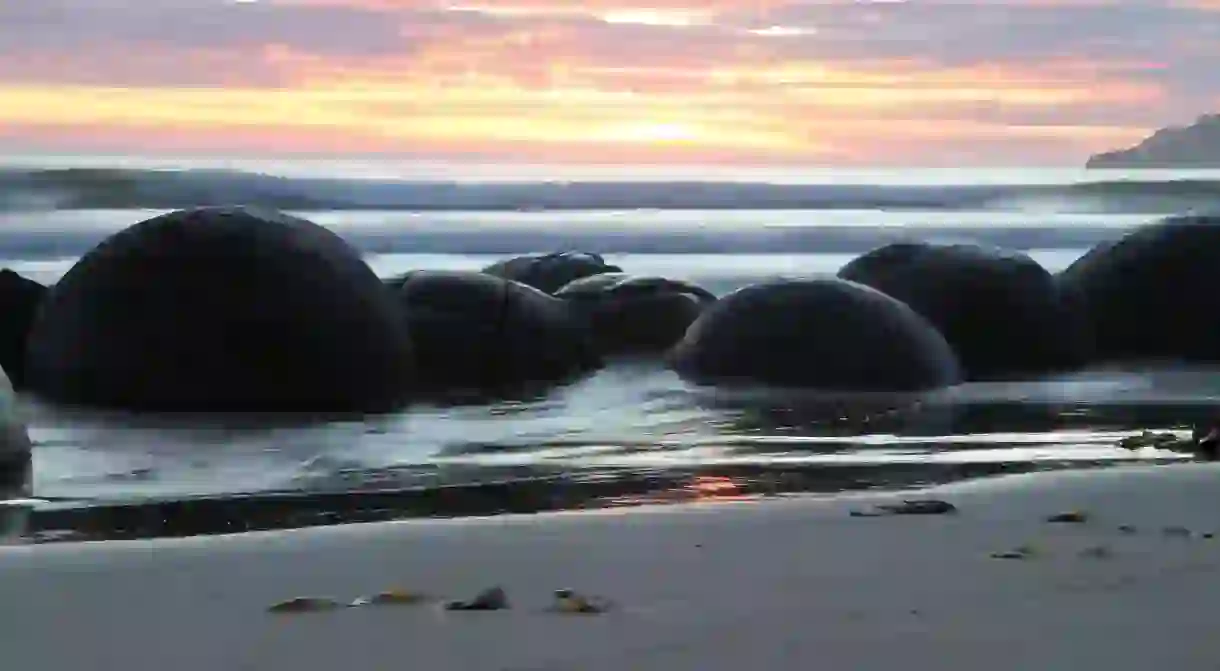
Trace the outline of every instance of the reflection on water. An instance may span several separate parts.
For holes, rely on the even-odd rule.
[[[1118,446],[1119,438],[1141,429],[1188,431],[1191,424],[1212,418],[1220,398],[1220,377],[1208,371],[1091,372],[1026,383],[969,385],[924,395],[849,397],[776,392],[724,392],[688,387],[658,366],[619,366],[531,402],[416,408],[398,415],[304,427],[218,419],[152,424],[94,416],[67,416],[49,408],[29,407],[37,449],[35,491],[42,499],[31,520],[39,539],[199,534],[421,516],[476,515],[869,489],[895,489],[1005,473],[1140,460],[1147,462],[1184,459],[1190,456],[1152,448],[1133,451]]]
[[[1119,448],[1119,438],[1142,429],[1187,431],[1190,424],[1211,419],[1220,403],[1220,375],[1208,370],[1096,371],[1025,382],[972,384],[924,395],[850,397],[774,391],[721,391],[691,387],[655,364],[623,363],[536,398],[501,402],[422,405],[391,415],[302,426],[256,418],[191,418],[155,423],[143,418],[71,414],[29,403],[30,434],[35,443],[34,494],[43,499],[29,520],[36,539],[196,534],[403,517],[519,512],[913,486],[1027,470],[1187,458],[1164,450]],[[835,272],[848,255],[752,256],[720,254],[706,258],[693,255],[626,255],[612,259],[636,272],[692,280],[719,294],[781,272]],[[371,257],[370,262],[385,276],[421,267],[482,267],[490,257]],[[1081,250],[1053,249],[1033,254],[1053,270],[1068,264]],[[71,261],[40,269],[38,278],[53,281]]]

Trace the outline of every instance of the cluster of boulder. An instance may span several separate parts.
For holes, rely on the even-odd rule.
[[[964,381],[1021,379],[1102,364],[1220,362],[1220,300],[1208,284],[1220,257],[1220,217],[1175,217],[1147,224],[1094,249],[1056,276],[1024,254],[974,245],[915,242],[890,244],[858,257],[832,277],[781,279],[754,284],[719,298],[697,286],[673,279],[632,276],[595,254],[568,252],[511,258],[477,272],[418,270],[388,279],[378,278],[353,247],[322,226],[281,213],[242,207],[210,207],[177,211],[138,223],[105,239],[50,288],[7,270],[0,272],[0,365],[14,388],[53,403],[130,412],[185,413],[283,413],[332,416],[392,411],[420,398],[464,392],[499,395],[566,382],[622,356],[653,356],[695,384],[791,387],[844,392],[909,392],[955,385]],[[0,446],[0,482],[27,476],[29,443],[16,429]]]
[[[836,276],[773,280],[746,287],[720,298],[695,285],[671,279],[632,276],[594,254],[568,252],[508,259],[478,272],[419,270],[384,280],[376,276],[355,249],[329,230],[300,218],[246,207],[210,207],[171,212],[115,233],[81,258],[57,284],[47,288],[9,271],[0,272],[0,364],[15,387],[54,403],[137,412],[244,412],[337,415],[390,411],[421,398],[458,392],[499,394],[572,380],[619,356],[655,356],[691,382],[718,385],[759,385],[841,391],[915,392],[970,381],[1026,378],[1104,363],[1220,361],[1220,317],[1206,281],[1220,255],[1220,217],[1176,217],[1148,224],[1091,251],[1056,277],[1024,254],[976,246],[917,242],[889,244],[850,261]]]

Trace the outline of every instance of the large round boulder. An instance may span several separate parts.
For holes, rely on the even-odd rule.
[[[960,381],[959,364],[943,336],[925,319],[902,302],[864,285],[834,278],[780,280],[744,287],[718,300],[693,323],[683,339],[670,353],[671,366],[684,378],[699,383],[791,387],[844,392],[909,392],[948,386]]]
[[[32,446],[12,385],[5,374],[0,370],[0,501],[29,495],[31,484],[31,468]],[[0,516],[4,512],[0,507]]]
[[[1162,361],[1204,363],[1220,362],[1220,296],[1212,285],[1220,268],[1220,215],[1172,217],[1136,228],[1119,239],[1096,246],[1061,273],[1059,279],[1062,289],[1079,302],[1093,328],[1097,359],[1108,362],[1141,362]]]
[[[418,355],[420,380],[433,392],[468,391],[496,393],[560,382],[601,365],[587,332],[565,302],[519,282],[476,272],[433,270],[417,270],[402,276],[397,292],[411,328],[412,338]]]
[[[9,505],[0,505],[0,545],[21,542],[27,538],[28,524],[31,512],[29,505],[18,505],[12,500],[28,498],[32,492],[32,446],[10,380],[0,371],[0,501],[11,500]]]
[[[875,288],[909,305],[940,330],[957,354],[967,380],[999,379],[1069,370],[1082,366],[1088,361],[1089,341],[1084,320],[1063,298],[1053,276],[1029,256],[1022,253],[968,244],[942,244],[908,242],[885,245],[853,260],[839,271],[838,277]]]
[[[413,385],[414,360],[403,314],[374,273],[342,238],[311,222],[271,211],[235,207],[208,207],[173,212],[144,221],[111,236],[80,259],[46,296],[30,332],[26,363],[28,388],[52,402],[136,411],[175,412],[359,413],[393,409],[406,400]]]
[[[47,288],[38,282],[20,275],[9,269],[0,270],[0,364],[13,386],[19,389],[24,387],[25,373],[25,353],[28,333]]]
[[[607,272],[621,272],[622,268],[608,263],[598,254],[586,252],[565,251],[546,254],[519,256],[492,264],[483,269],[484,273],[516,281],[536,288],[549,294],[578,279]]]
[[[607,356],[651,354],[666,351],[680,341],[690,325],[717,298],[705,289],[686,282],[656,277],[635,277],[622,273],[603,273],[573,281],[556,292],[554,296],[566,300],[575,312],[587,322],[594,341],[602,354]]]

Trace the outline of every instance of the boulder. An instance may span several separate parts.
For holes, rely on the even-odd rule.
[[[1063,271],[1058,278],[1063,291],[1078,301],[1093,330],[1097,359],[1106,362],[1139,362],[1220,363],[1220,297],[1211,284],[1220,266],[1220,214],[1171,217],[1136,228],[1115,241],[1099,244]]]
[[[566,300],[586,322],[599,351],[605,356],[652,354],[664,352],[681,340],[687,329],[717,297],[704,289],[689,283],[657,277],[635,277],[622,273],[604,273],[580,279],[566,285],[555,293],[556,297]]]
[[[762,385],[848,392],[911,392],[947,386],[960,382],[960,370],[955,355],[938,330],[904,303],[864,285],[832,277],[795,280],[779,280],[744,287],[718,300],[692,324],[682,341],[670,352],[670,366],[684,378],[698,383],[727,385]]]
[[[886,245],[854,259],[838,272],[840,278],[864,284],[904,302],[938,328],[956,352],[967,380],[1005,379],[1077,369],[1088,362],[1090,343],[1085,320],[1062,295],[1053,275],[1026,254],[978,245],[911,242]]]
[[[207,207],[172,212],[134,225],[107,238],[79,260],[47,294],[30,331],[26,363],[28,388],[49,400],[65,404],[150,412],[233,412],[338,414],[386,411],[407,401],[414,385],[414,362],[406,323],[392,297],[355,250],[335,234],[311,222],[276,212],[242,207]]]
[[[561,382],[600,365],[587,331],[565,302],[519,282],[477,272],[420,270],[403,275],[397,295],[407,317],[418,356],[420,380],[433,391],[475,391],[492,393]]]
[[[575,280],[602,273],[623,271],[620,267],[606,263],[599,254],[585,252],[566,251],[547,254],[521,256],[501,261],[484,268],[482,272],[528,285],[550,294]]]

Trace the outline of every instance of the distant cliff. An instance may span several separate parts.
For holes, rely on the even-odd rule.
[[[1199,117],[1193,124],[1183,127],[1168,127],[1157,131],[1133,147],[1097,154],[1089,158],[1086,168],[1220,168],[1220,114],[1210,114]]]

